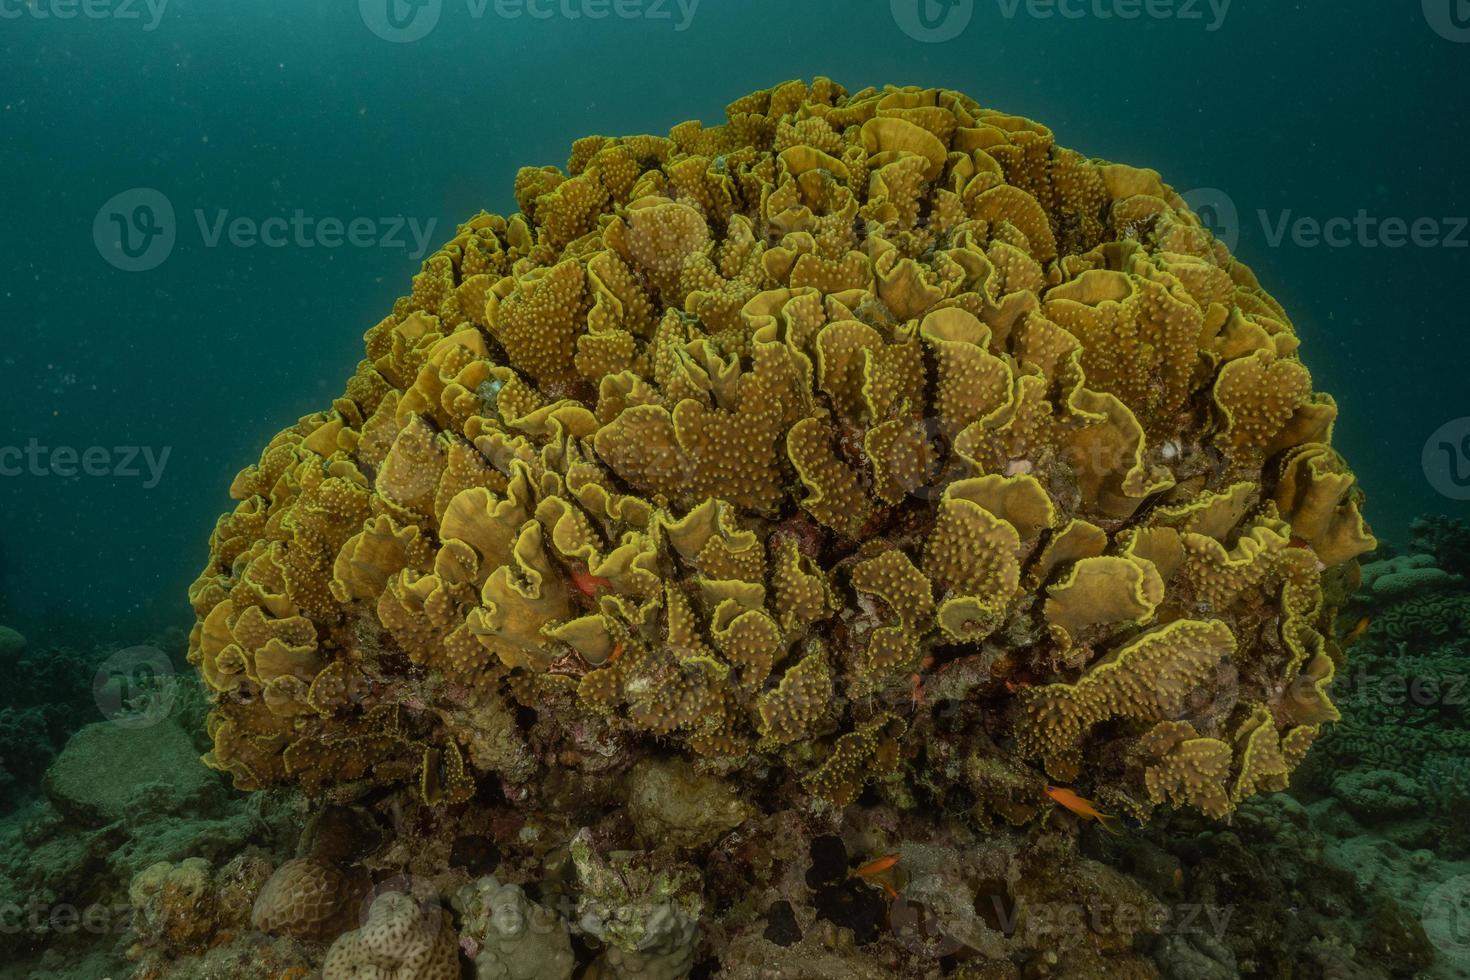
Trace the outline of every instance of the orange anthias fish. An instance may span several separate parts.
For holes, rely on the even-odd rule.
[[[873,879],[896,866],[900,860],[899,855],[890,855],[869,862],[852,871],[850,876]],[[890,898],[897,897],[897,891],[890,882],[879,879],[878,881]]]
[[[594,596],[599,588],[607,588],[611,586],[610,579],[593,575],[588,571],[581,569],[572,569],[570,573],[576,587],[585,595],[590,598]]]
[[[1118,816],[1101,813],[1092,802],[1065,788],[1047,785],[1046,792],[1056,803],[1082,818],[1095,820],[1108,832],[1115,835],[1121,835],[1123,828],[1122,821]]]
[[[1343,643],[1353,643],[1360,639],[1368,631],[1372,624],[1372,617],[1364,615],[1344,636]]]
[[[888,870],[898,864],[900,859],[899,855],[890,855],[869,862],[854,870],[851,874],[861,877],[871,877]]]

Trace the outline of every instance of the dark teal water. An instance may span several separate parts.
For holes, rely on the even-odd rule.
[[[1238,211],[1239,252],[1293,314],[1318,386],[1343,404],[1337,441],[1364,479],[1375,525],[1394,536],[1419,512],[1466,510],[1435,491],[1420,467],[1424,443],[1440,425],[1468,414],[1470,235],[1456,219],[1470,214],[1466,105],[1470,45],[1453,39],[1466,14],[1462,0],[1352,6],[1239,0],[1223,12],[1180,0],[1174,17],[1131,19],[1040,17],[1006,0],[975,0],[964,32],[940,44],[904,33],[887,0],[704,0],[693,7],[628,1],[604,19],[497,15],[493,2],[478,19],[465,0],[445,0],[436,29],[413,43],[391,43],[372,33],[356,3],[172,1],[163,6],[92,0],[91,17],[67,0],[0,0],[0,240],[5,250],[0,324],[0,449],[74,449],[0,479],[0,621],[53,638],[75,629],[119,642],[162,621],[185,621],[182,601],[232,477],[282,427],[330,402],[360,355],[360,334],[386,312],[418,266],[412,235],[391,236],[395,216],[433,227],[430,249],[477,209],[513,211],[512,177],[521,165],[564,164],[571,140],[589,133],[662,132],[687,117],[719,122],[727,101],[790,78],[827,74],[853,89],[884,83],[942,85],[1053,126],[1061,142],[1091,155],[1156,167],[1179,189],[1221,188]],[[93,236],[103,204],[137,187],[159,191],[175,211],[173,251],[150,271],[125,272],[106,261]],[[221,220],[290,218],[297,212],[314,221],[369,219],[373,244],[248,246],[208,237]],[[1356,218],[1426,220],[1418,245],[1353,234],[1339,247],[1273,237],[1280,222]],[[150,450],[157,478],[142,455],[128,468],[127,446]]]

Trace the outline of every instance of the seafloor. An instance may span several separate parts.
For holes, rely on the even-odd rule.
[[[706,926],[686,943],[693,961],[645,964],[646,977],[825,978],[896,976],[1012,977],[1315,978],[1470,978],[1470,689],[1470,527],[1442,518],[1425,518],[1402,547],[1385,546],[1365,560],[1363,586],[1342,618],[1349,663],[1332,690],[1344,716],[1315,747],[1288,791],[1253,799],[1223,823],[1181,812],[1113,837],[1092,823],[1050,838],[1044,854],[1020,831],[993,831],[901,851],[893,874],[856,867],[875,841],[903,836],[892,811],[862,799],[848,807],[837,835],[779,814],[717,849],[705,874],[740,874],[740,862],[785,864],[782,893],[763,899],[764,914],[736,929]],[[410,894],[408,930],[435,942],[460,929],[457,960],[381,976],[555,977],[577,968],[584,977],[631,976],[632,964],[610,965],[580,939],[569,948],[555,880],[521,881],[501,860],[502,844],[538,831],[491,806],[449,835],[396,807],[311,807],[294,789],[240,794],[197,759],[206,748],[204,695],[184,661],[184,635],[167,630],[142,647],[73,649],[0,628],[12,703],[0,713],[0,912],[0,978],[319,978],[327,944],[298,927],[314,910],[291,907],[290,874],[338,874],[341,898],[321,936],[361,923],[386,927],[395,909],[375,896]],[[965,895],[963,915],[950,904],[942,926],[921,913],[926,870],[955,861],[996,868],[991,887]],[[711,819],[691,782],[696,806],[660,815],[663,833],[677,834]],[[471,956],[497,940],[510,953],[472,965]],[[495,930],[510,920],[530,926],[511,936]],[[300,894],[321,894],[321,881],[307,881]]]

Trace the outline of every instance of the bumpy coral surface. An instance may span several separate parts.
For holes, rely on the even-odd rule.
[[[617,771],[658,745],[727,772],[788,773],[810,803],[844,806],[873,783],[897,801],[927,798],[1020,824],[1043,812],[1045,781],[1065,782],[1141,818],[1166,802],[1221,816],[1258,791],[1280,789],[1334,709],[1325,692],[1341,655],[1331,637],[1332,597],[1372,542],[1353,475],[1330,445],[1336,405],[1314,389],[1288,315],[1153,171],[1093,160],[1056,144],[1048,128],[949,91],[894,88],[853,93],[821,79],[783,84],[731,104],[725,126],[678,125],[669,135],[579,139],[567,167],[521,170],[514,216],[478,215],[425,263],[409,294],[366,337],[367,355],[334,404],[280,433],[231,488],[238,505],[216,525],[209,564],[190,593],[198,618],[190,655],[215,695],[208,760],[246,790],[291,780],[311,791],[408,782],[431,804],[461,802],[497,778],[513,800],[538,791],[536,773]]]
[[[339,870],[324,862],[310,858],[298,858],[286,862],[265,882],[252,911],[252,926],[264,932],[306,939],[319,938],[330,929],[334,919],[338,919],[351,895],[350,883]]]
[[[323,980],[456,980],[460,975],[457,936],[447,914],[436,906],[425,906],[413,897],[390,891],[381,894],[374,900],[361,927],[339,937],[328,951],[322,971]]]

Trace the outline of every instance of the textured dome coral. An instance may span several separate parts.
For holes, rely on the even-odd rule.
[[[1329,627],[1358,555],[1373,547],[1353,475],[1330,445],[1336,404],[1314,390],[1288,315],[1153,171],[1102,162],[1056,145],[1049,129],[949,91],[891,87],[852,93],[824,79],[783,84],[732,103],[725,126],[678,125],[668,135],[578,139],[566,168],[523,168],[516,180],[517,215],[477,215],[427,261],[391,314],[366,334],[366,356],[336,402],[279,434],[231,488],[238,505],[216,525],[209,564],[190,593],[198,618],[190,653],[215,697],[208,761],[246,790],[295,781],[309,792],[408,783],[430,804],[463,802],[488,783],[525,802],[574,780],[616,778],[649,754],[684,755],[751,788],[838,807],[872,791],[1020,824],[1042,812],[1046,781],[1066,782],[1141,819],[1165,803],[1222,816],[1255,792],[1280,788],[1334,710],[1326,691],[1341,655]]]

